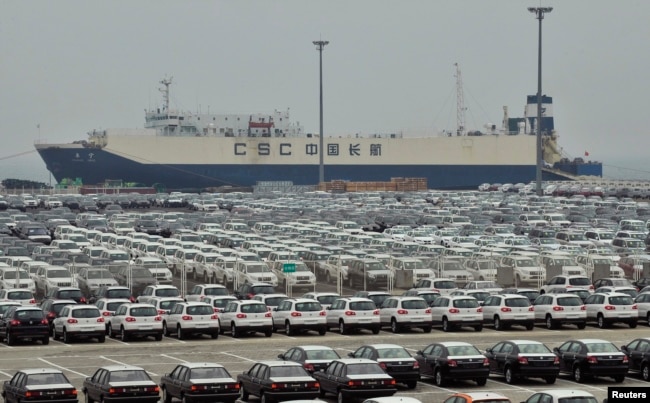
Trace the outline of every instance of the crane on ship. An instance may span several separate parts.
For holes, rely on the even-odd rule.
[[[466,108],[464,102],[464,96],[462,78],[460,67],[458,63],[454,63],[456,70],[455,76],[456,78],[456,85],[457,115],[457,125],[456,136],[463,136],[466,134],[465,119],[465,114]]]

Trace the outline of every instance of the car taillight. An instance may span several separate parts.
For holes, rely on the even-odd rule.
[[[17,320],[11,320],[10,323],[11,326],[17,326],[21,324],[21,322]]]
[[[130,302],[136,302],[136,299],[132,296],[130,297],[129,298]]]
[[[291,316],[294,317],[300,317],[303,315],[299,312],[291,312]]]
[[[426,314],[431,314],[432,312],[431,308],[427,308],[425,311]]]
[[[375,309],[373,312],[373,315],[379,315],[380,313],[379,309]]]
[[[507,307],[502,307],[500,308],[501,312],[510,312],[512,311],[511,308]]]
[[[213,308],[213,309],[215,313],[219,313],[219,308]]]
[[[193,391],[206,390],[210,387],[207,385],[191,385],[191,390]]]
[[[325,310],[321,311],[320,310],[319,316],[326,316],[327,314]]]
[[[186,321],[193,320],[192,316],[188,315],[184,315],[180,318],[183,320],[188,320]]]
[[[200,300],[202,300],[206,297],[203,295],[202,295],[200,296]]]
[[[310,372],[314,372],[315,370],[314,365],[309,363],[304,363],[303,366],[304,369]]]
[[[214,314],[212,315],[211,315],[210,319],[213,320],[218,320],[218,315]]]
[[[135,317],[131,317],[129,316],[125,318],[125,321],[128,322],[135,322],[136,320],[136,318]]]
[[[355,316],[356,314],[356,312],[352,311],[346,311],[343,313],[347,316]]]
[[[597,357],[593,356],[588,356],[587,358],[587,362],[591,364],[597,364],[598,362],[598,361]]]
[[[45,318],[41,320],[40,323],[45,325],[49,325],[49,323],[47,319]]]
[[[99,317],[98,319],[97,317],[97,322],[100,323],[104,323],[105,321],[103,317]]]
[[[455,308],[451,308],[447,311],[449,311],[449,313],[459,313],[460,311],[459,309]]]
[[[603,307],[605,308],[603,309],[608,310],[616,310],[616,307],[612,305],[607,305]]]
[[[81,297],[80,299],[80,303],[84,304],[88,302],[87,301],[85,297]]]
[[[273,317],[272,316],[272,312],[268,312],[266,313],[265,313],[264,317],[269,318]]]
[[[633,304],[631,309],[633,310],[637,310],[638,309],[638,305],[637,304]]]
[[[29,304],[36,304],[36,300],[35,299],[31,299],[29,302]]]
[[[529,313],[530,312],[534,311],[534,306],[531,305],[528,309]]]
[[[622,362],[624,363],[628,363],[629,361],[628,357],[626,356],[628,355],[624,355],[623,358]]]
[[[439,293],[440,292],[439,289],[433,288],[431,288],[431,292],[432,291]]]
[[[582,305],[580,309],[584,311],[586,310],[586,305]]]
[[[560,362],[559,357],[555,356],[557,357],[554,357],[554,359],[553,364],[555,365],[559,365]]]
[[[157,310],[157,313],[160,315],[166,314],[166,311],[162,309],[158,309],[160,310]]]
[[[145,387],[145,391],[151,393],[159,393],[160,389],[159,386],[155,385],[157,386]]]
[[[102,314],[104,316],[111,316],[111,312],[107,311],[103,311]]]
[[[363,385],[363,381],[358,381],[359,380],[355,381],[348,381],[348,386],[350,387],[361,386]]]
[[[242,319],[247,317],[247,315],[242,313],[239,313],[235,316],[239,319]]]
[[[522,356],[518,356],[518,363],[522,365],[528,365],[528,363],[529,363],[527,358]]]
[[[160,316],[155,316],[154,319],[156,321],[162,321],[162,317]]]
[[[249,293],[246,295],[247,299],[252,299],[254,298],[254,294],[250,293]]]
[[[489,359],[485,358],[484,358],[483,362],[483,366],[489,366],[490,364]]]
[[[457,367],[457,361],[453,360],[449,360],[448,362],[448,366],[453,367]]]
[[[419,369],[419,363],[416,361],[414,361],[413,364],[413,369]]]
[[[553,311],[563,311],[564,309],[563,307],[559,306],[553,306]]]
[[[56,316],[56,314],[52,312],[49,312],[47,315],[48,318],[55,318]]]
[[[72,323],[70,324],[78,323],[78,320],[73,318],[69,318],[68,320],[67,318],[67,323]]]
[[[403,315],[407,315],[408,314],[408,310],[400,309],[398,311],[397,309],[397,314]]]
[[[380,362],[378,363],[380,367],[384,370],[388,369],[387,368],[386,364],[384,362]]]
[[[587,288],[590,290],[594,290],[594,286],[592,285],[591,285]]]
[[[482,307],[478,307],[480,308],[477,308],[476,312],[478,313],[482,313],[483,312],[483,308]]]
[[[43,396],[43,392],[37,391],[26,391],[25,393],[25,397],[27,398],[38,397]]]

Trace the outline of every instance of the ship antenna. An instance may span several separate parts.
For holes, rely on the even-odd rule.
[[[169,111],[170,96],[170,92],[169,88],[172,82],[173,78],[173,76],[169,78],[170,79],[165,78],[159,82],[165,86],[165,88],[159,88],[159,91],[162,92],[163,96],[164,105],[164,109],[167,113],[168,115]]]
[[[455,73],[456,81],[457,103],[457,136],[465,136],[465,111],[463,87],[461,72],[460,67],[458,63],[453,63],[456,68],[456,75]]]

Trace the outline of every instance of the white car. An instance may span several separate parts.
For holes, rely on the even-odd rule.
[[[593,292],[593,286],[590,279],[588,277],[580,275],[560,275],[552,278],[546,282],[544,286],[541,287],[540,292],[542,294],[550,292],[554,289],[561,288],[563,289],[568,288],[582,288],[591,292]]]
[[[46,266],[38,268],[36,276],[36,288],[38,293],[47,294],[48,290],[53,287],[70,287],[68,286],[76,287],[77,285],[69,270],[64,267],[58,266]]]
[[[105,340],[106,329],[105,318],[97,307],[90,305],[65,305],[53,321],[52,326],[52,333],[55,340],[62,338],[64,343],[68,344],[75,338],[97,338],[99,343],[103,343]]]
[[[272,336],[273,323],[272,314],[263,302],[251,300],[236,300],[228,303],[223,311],[219,316],[219,320],[220,330],[222,333],[227,331],[231,333],[234,338],[240,337],[246,333],[255,332],[263,332],[267,338]]]
[[[168,314],[173,307],[178,303],[185,302],[183,298],[179,297],[153,297],[147,302],[156,308],[157,312],[161,315]]]
[[[327,328],[338,328],[340,334],[348,334],[351,330],[362,329],[371,330],[373,334],[378,334],[380,330],[381,325],[380,321],[379,310],[374,302],[368,298],[353,297],[349,298],[340,298],[334,301],[326,313]]]
[[[135,259],[134,264],[137,266],[141,266],[147,268],[152,275],[158,282],[160,284],[172,284],[173,276],[166,263],[161,259],[157,257],[146,256],[142,256]]]
[[[596,321],[599,328],[605,328],[610,327],[612,323],[627,323],[630,328],[636,328],[639,315],[638,312],[638,307],[633,298],[627,294],[621,293],[605,293],[597,292],[587,297],[584,303],[586,307],[587,317],[587,321]]]
[[[523,325],[528,330],[533,330],[535,321],[534,310],[529,299],[523,295],[513,294],[502,294],[500,295],[492,295],[486,298],[483,302],[483,319],[485,323],[493,323],[495,330],[503,330],[507,329],[512,325]]]
[[[149,285],[145,287],[140,296],[137,297],[136,302],[141,303],[149,303],[152,298],[157,297],[180,297],[180,292],[178,288],[172,285]]]
[[[635,303],[637,304],[638,314],[638,318],[641,320],[645,320],[650,327],[650,293],[645,292],[638,295],[635,299]]]
[[[30,290],[26,289],[14,288],[0,290],[0,301],[11,301],[20,303],[21,305],[36,306],[36,301],[33,294]]]
[[[431,310],[423,298],[415,296],[393,296],[384,300],[379,309],[381,326],[390,326],[392,333],[399,333],[402,329],[411,328],[418,328],[422,329],[424,333],[430,333],[432,329],[432,323]]]
[[[231,295],[225,296],[206,296],[202,301],[212,306],[215,312],[219,313],[223,311],[229,302],[238,300],[237,298]]]
[[[185,298],[186,302],[201,302],[208,296],[224,296],[229,295],[229,291],[224,285],[216,284],[197,284],[190,290]]]
[[[174,332],[179,340],[187,338],[189,335],[204,334],[209,334],[213,340],[219,337],[219,324],[218,317],[211,305],[201,302],[182,302],[176,304],[163,319],[163,335],[168,336]]]
[[[119,336],[124,343],[133,337],[144,337],[153,336],[157,342],[162,340],[163,333],[162,318],[154,307],[150,304],[133,303],[129,304],[123,304],[119,306],[109,321],[108,328],[108,336],[112,338]]]
[[[298,261],[279,262],[279,261],[274,263],[272,270],[276,277],[279,284],[286,290],[288,286],[292,289],[314,289],[316,281],[316,276],[310,270],[305,263]],[[292,271],[288,272],[286,267],[292,267]]]
[[[336,299],[341,298],[340,294],[333,292],[309,292],[302,295],[301,298],[306,298],[318,301],[326,310]]]
[[[264,262],[243,261],[239,260],[235,267],[235,274],[237,277],[238,284],[263,282],[272,284],[274,287],[278,285],[278,278],[269,268]]]
[[[36,291],[35,283],[28,272],[22,269],[10,267],[0,267],[0,288],[17,288],[26,289],[32,292],[32,293]]]
[[[578,402],[585,403],[599,403],[599,400],[591,393],[583,390],[573,389],[551,389],[549,390],[542,390],[531,395],[527,400],[521,403],[537,403],[542,401],[546,403]]]
[[[441,324],[443,331],[448,332],[457,327],[470,326],[474,328],[477,332],[483,330],[483,319],[482,308],[474,297],[466,296],[441,296],[432,303],[431,309],[433,324]]]
[[[311,330],[318,331],[319,335],[325,335],[327,330],[326,317],[326,312],[318,301],[312,299],[302,298],[289,298],[282,301],[273,311],[273,329],[283,329],[287,336],[291,336],[303,330]]]
[[[553,329],[565,324],[575,324],[581,330],[585,328],[587,317],[586,308],[579,296],[572,294],[545,294],[537,297],[533,303],[536,322],[543,322],[548,330]]]

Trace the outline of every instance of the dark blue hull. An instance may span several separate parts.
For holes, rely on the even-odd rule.
[[[92,149],[94,159],[78,158],[80,149],[51,147],[37,149],[48,169],[60,184],[64,179],[79,180],[85,185],[98,185],[109,179],[115,179],[147,186],[161,185],[168,190],[179,189],[197,189],[227,185],[239,187],[253,186],[259,181],[291,181],[296,185],[317,185],[319,176],[319,165],[294,165],[252,164],[248,165],[224,164],[144,164],[98,149]],[[476,189],[480,183],[527,183],[535,179],[535,165],[438,165],[325,165],[325,180],[374,181],[389,181],[394,177],[411,177],[426,178],[429,189]],[[563,179],[544,171],[544,180],[552,180]],[[87,148],[82,155],[89,153]]]

